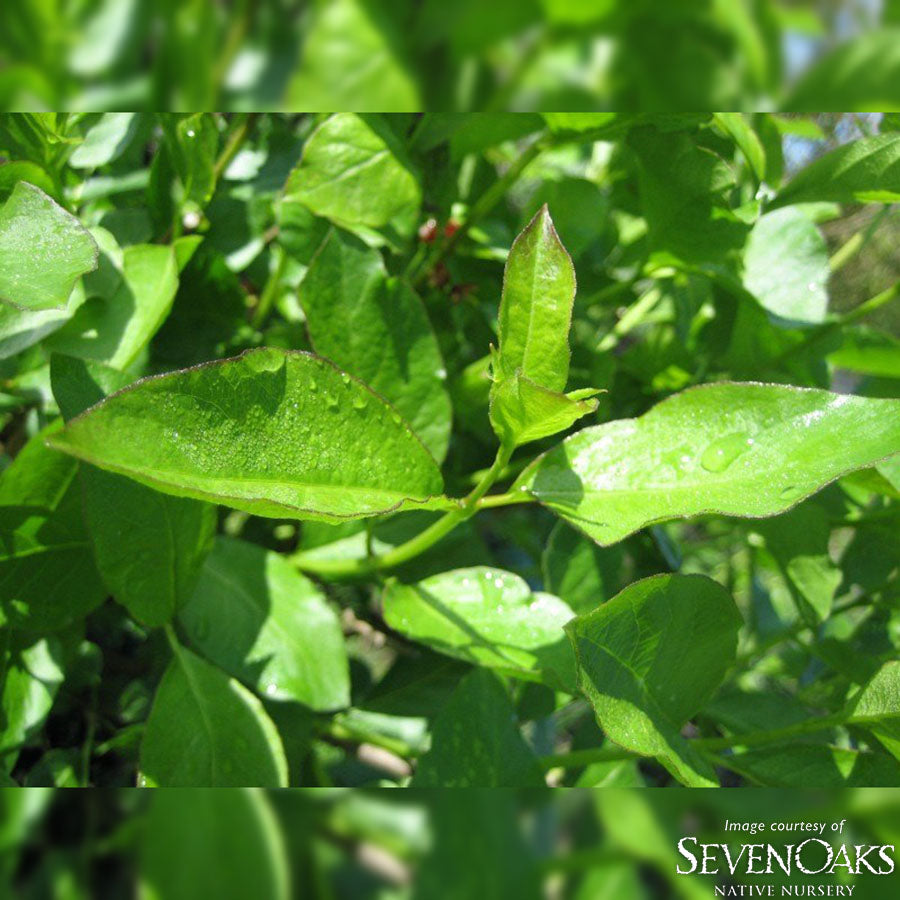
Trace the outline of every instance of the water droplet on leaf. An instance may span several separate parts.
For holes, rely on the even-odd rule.
[[[723,472],[742,454],[752,446],[752,441],[745,433],[735,432],[711,443],[703,452],[700,458],[701,465],[705,470],[715,473]]]

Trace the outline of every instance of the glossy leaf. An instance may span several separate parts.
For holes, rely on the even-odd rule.
[[[771,207],[816,201],[892,203],[900,200],[900,134],[889,133],[847,143],[829,152],[798,172],[779,193]]]
[[[683,725],[699,711],[716,690],[733,661],[741,618],[731,597],[719,584],[701,575],[660,575],[636,582],[591,613],[577,617],[566,628],[576,652],[580,687],[594,708],[598,722],[609,738],[632,752],[656,757],[678,780],[689,786],[713,786],[717,783],[711,765],[679,734]]]
[[[297,572],[284,557],[247,542],[220,537],[204,564],[194,593],[179,614],[179,621],[193,646],[211,661],[261,694],[273,699],[297,701],[319,712],[348,706],[350,689],[348,661],[338,616],[315,585]]]
[[[452,788],[467,787],[519,787],[543,785],[542,774],[535,757],[522,738],[515,724],[513,709],[502,683],[496,675],[486,670],[479,669],[466,676],[436,718],[432,730],[432,747],[420,760],[411,786]]]
[[[512,573],[486,567],[476,567],[446,572],[409,585],[394,583],[388,586],[383,597],[384,618],[388,625],[413,640],[426,644],[434,649],[467,662],[496,669],[520,678],[538,680],[560,689],[575,692],[574,659],[562,628],[573,616],[572,610],[562,601],[550,594],[532,592],[525,581]]]
[[[33,437],[0,477],[0,619],[5,618],[7,624],[33,630],[57,630],[84,616],[104,599],[106,592],[95,567],[89,539],[82,517],[81,490],[76,478],[77,466],[74,461],[46,447],[44,441],[59,430],[53,425]]]
[[[494,378],[499,381],[521,374],[538,386],[557,392],[564,390],[568,378],[569,358],[568,336],[576,287],[574,268],[554,229],[548,208],[544,206],[511,246],[505,269],[498,325],[499,346],[494,362]]]
[[[238,682],[185,648],[179,646],[157,689],[141,745],[140,782],[145,786],[174,787],[239,787],[243,786],[284,787],[288,782],[287,767],[279,735],[259,700]]]
[[[256,790],[221,790],[203,789],[153,792],[140,844],[140,900],[190,900],[202,896],[215,897],[221,900],[243,900],[250,896],[265,900],[287,900],[291,896],[289,882],[290,866],[280,825],[264,792]]]
[[[380,253],[346,232],[333,228],[315,255],[300,288],[299,299],[305,313],[307,327],[314,350],[359,379],[388,400],[407,421],[438,462],[446,455],[451,427],[451,405],[445,385],[446,374],[440,349],[420,297],[403,281],[388,276]]]
[[[599,543],[611,544],[650,523],[711,513],[762,518],[780,513],[847,472],[870,466],[900,450],[900,401],[864,398],[776,385],[720,383],[698,387],[668,398],[640,418],[620,420],[580,431],[535,461],[518,479],[516,489],[525,490]]]
[[[121,250],[109,234],[98,230],[97,235],[105,260],[95,282],[87,282],[84,287],[85,299],[71,320],[48,341],[48,346],[54,351],[68,355],[97,360],[119,369],[126,369],[134,363],[165,320],[171,308],[178,287],[177,260],[172,247],[157,245],[135,245]]]
[[[828,303],[827,287],[830,271],[827,247],[819,230],[802,212],[794,208],[785,208],[762,216],[753,227],[748,238],[744,259],[744,285],[773,317],[776,322],[791,326],[817,324],[825,319]]]
[[[375,117],[338,112],[326,120],[308,139],[300,161],[289,177],[285,190],[285,199],[302,202],[316,214],[351,229],[357,226],[379,228],[397,220],[410,231],[421,202],[421,188],[401,148],[382,121]]]
[[[85,516],[90,532],[96,562],[104,584],[138,621],[153,627],[171,621],[176,611],[189,597],[204,559],[210,548],[217,523],[215,506],[193,500],[166,495],[122,476],[84,464],[81,472]],[[54,354],[51,361],[51,380],[56,398],[64,417],[69,420],[105,397],[107,393],[132,383],[133,378],[108,367]]]
[[[61,207],[37,187],[23,181],[18,183],[0,211],[0,300],[22,310],[64,309],[75,282],[83,274],[96,268],[98,255],[96,243],[77,219]]]
[[[491,393],[490,408],[490,417],[494,430],[504,445],[514,447],[552,435],[568,429],[579,419],[597,410],[598,401],[592,398],[598,391],[590,389],[574,391],[567,394],[547,390],[521,375],[515,374],[496,383]]]
[[[378,514],[411,507],[442,508],[451,504],[439,495],[442,481],[435,462],[396,412],[368,389],[328,362],[305,353],[260,348],[238,357],[144,380],[120,392],[73,420],[52,442],[56,447],[93,464],[123,474],[171,494],[218,502],[262,516],[337,520]]]

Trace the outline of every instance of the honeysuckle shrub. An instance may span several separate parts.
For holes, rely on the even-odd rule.
[[[6,785],[288,786],[392,785],[431,786],[642,785],[888,786],[900,783],[898,561],[900,414],[897,324],[900,140],[895,116],[840,120],[756,115],[255,115],[109,113],[0,117],[0,642],[0,777]]]

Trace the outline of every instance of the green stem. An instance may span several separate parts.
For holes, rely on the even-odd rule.
[[[842,712],[827,717],[807,719],[789,726],[780,728],[716,738],[703,738],[691,740],[690,745],[700,751],[712,753],[736,747],[759,746],[806,735],[818,733],[844,724],[846,717]],[[617,761],[635,758],[640,758],[643,754],[633,752],[617,747],[600,747],[573,751],[541,757],[539,761],[544,770],[560,767],[565,768],[581,768],[595,763]]]
[[[269,314],[274,303],[283,274],[286,267],[287,255],[281,247],[275,246],[272,251],[276,256],[276,263],[269,275],[251,319],[251,325],[257,329],[261,328]]]
[[[535,498],[531,494],[524,491],[516,491],[504,493],[489,495],[482,498],[477,504],[477,509],[487,509],[519,504],[535,502]]]
[[[181,646],[174,629],[170,623],[166,623],[163,627],[167,640],[174,655],[180,657],[181,653]]]
[[[655,307],[662,297],[662,292],[655,287],[649,290],[635,302],[628,307],[622,316],[610,331],[603,337],[598,346],[598,351],[606,352],[614,348],[622,337],[627,334],[643,322],[646,317]]]
[[[890,205],[885,205],[872,219],[866,227],[852,235],[829,259],[829,265],[832,272],[838,271],[855,255],[863,249],[891,209]]]
[[[807,351],[812,347],[831,336],[843,326],[854,323],[888,304],[900,296],[900,280],[890,287],[860,304],[851,310],[823,323],[815,329],[810,331],[804,339],[783,353],[775,362],[782,363],[802,351]]]
[[[413,759],[418,755],[416,751],[403,741],[368,731],[364,731],[355,726],[345,722],[337,722],[333,721],[315,723],[315,730],[322,737],[345,743],[366,743],[378,747],[405,759]]]
[[[640,755],[619,747],[601,747],[576,750],[565,753],[548,755],[539,758],[540,765],[546,771],[556,768],[581,768],[597,763],[622,761],[641,757]]]
[[[841,325],[853,323],[865,317],[890,303],[900,295],[900,281],[897,281],[890,287],[860,304],[851,310],[841,315],[838,320]]]
[[[827,717],[806,719],[785,727],[717,738],[698,739],[691,742],[692,746],[705,751],[716,752],[738,746],[742,747],[759,746],[797,737],[822,732],[842,725],[846,720],[845,713],[838,713]]]
[[[452,251],[460,240],[482,219],[486,216],[507,193],[511,185],[517,181],[526,167],[545,149],[542,140],[538,138],[514,161],[503,175],[496,181],[488,189],[471,208],[465,220],[456,231],[447,238],[437,244],[425,265],[417,271],[408,273],[413,286],[417,288],[421,286],[430,274]]]
[[[310,559],[302,551],[291,558],[293,563],[302,571],[329,578],[361,577],[399,566],[422,554],[478,510],[481,500],[508,464],[513,449],[501,446],[498,450],[494,463],[479,482],[467,496],[458,501],[458,506],[446,513],[430,526],[408,541],[381,555],[347,560]]]
[[[217,183],[251,132],[260,113],[248,113],[235,130],[231,133],[222,152],[216,161],[213,172],[214,183]]]

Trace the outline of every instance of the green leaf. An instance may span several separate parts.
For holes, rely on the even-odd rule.
[[[499,381],[520,374],[539,386],[555,393],[564,390],[568,379],[569,359],[568,337],[576,287],[574,267],[554,228],[548,208],[544,205],[515,241],[510,250],[505,269],[498,324],[499,346],[494,362],[494,378]]]
[[[44,722],[60,686],[64,680],[64,672],[54,656],[59,652],[53,637],[36,639],[33,635],[4,628],[0,637],[0,729],[0,772],[11,771],[21,746]]]
[[[803,212],[794,208],[785,208],[762,216],[750,232],[744,255],[744,285],[771,315],[776,323],[791,326],[817,324],[825,320],[828,302],[827,286],[830,273],[827,247],[820,231]]]
[[[85,516],[90,532],[96,563],[105,585],[136,619],[149,626],[157,626],[171,621],[176,611],[189,597],[204,559],[211,546],[217,523],[216,509],[212,505],[161,493],[122,476],[85,465],[81,471]],[[65,418],[69,420],[105,397],[107,393],[131,383],[131,377],[99,364],[54,354],[51,360],[51,381],[57,401]]]
[[[513,487],[527,492],[602,545],[611,544],[651,523],[712,513],[748,517],[766,517],[784,511],[845,473],[872,465],[900,450],[900,401],[837,395],[825,391],[776,385],[721,383],[700,386],[670,397],[639,418],[620,420],[580,431],[529,465]]]
[[[47,341],[47,346],[53,351],[71,356],[97,360],[117,369],[126,369],[135,362],[168,316],[178,287],[177,261],[172,246],[136,245],[121,250],[108,232],[96,228],[95,233],[102,250],[101,265],[96,277],[86,279],[76,291],[84,293],[84,299],[70,321]]]
[[[830,529],[826,511],[814,501],[800,505],[787,513],[759,523],[753,528],[763,535],[767,548],[775,559],[788,582],[800,612],[807,621],[814,624],[823,621],[829,616],[834,595],[842,580],[842,572],[832,561],[829,554]]]
[[[576,391],[565,394],[546,389],[522,375],[516,374],[496,382],[490,398],[490,419],[495,432],[505,446],[517,446],[549,436],[566,430],[580,418],[595,411],[599,401],[591,398],[600,391],[590,389]]]
[[[78,220],[57,204],[41,190],[26,182],[19,182],[0,211],[0,300],[24,310],[64,309],[77,278],[97,267],[98,253],[97,245]]]
[[[395,411],[363,385],[328,362],[306,353],[262,348],[235,358],[142,380],[74,419],[52,442],[55,447],[102,468],[124,474],[167,493],[222,503],[258,515],[335,521],[411,508],[450,509],[454,502],[438,496],[443,486],[438,466]]]
[[[696,138],[685,132],[664,133],[651,126],[630,130],[627,142],[637,156],[641,206],[648,225],[650,243],[660,263],[705,264],[727,262],[739,252],[745,241],[747,226],[736,217],[729,206],[729,195],[735,184],[735,173],[716,153],[698,145]]]
[[[104,599],[106,593],[95,567],[89,539],[82,518],[81,489],[75,478],[77,467],[74,461],[47,448],[44,441],[58,431],[58,422],[34,436],[0,477],[0,621],[5,619],[8,625],[34,630],[57,630],[86,615]]]
[[[872,732],[892,755],[900,761],[900,661],[895,660],[884,664],[876,673],[850,701],[847,724],[859,725]]]
[[[54,199],[59,199],[52,177],[40,166],[30,161],[12,161],[0,166],[0,201],[5,202],[20,182],[27,182],[47,194]]]
[[[573,616],[572,610],[558,598],[546,593],[533,593],[523,579],[511,573],[486,567],[475,567],[442,573],[411,585],[391,583],[383,596],[383,613],[387,624],[407,637],[448,655],[476,665],[490,667],[520,678],[540,681],[571,693],[575,690],[574,660],[562,628]]]
[[[798,172],[779,193],[770,208],[793,204],[816,201],[892,203],[900,200],[900,134],[890,133],[850,142],[831,151]]]
[[[185,648],[175,645],[175,654],[158,687],[141,744],[140,783],[144,786],[175,787],[239,787],[243,786],[286,787],[288,783],[287,767],[279,735],[258,699],[238,682]]]
[[[511,787],[542,786],[544,782],[537,759],[522,738],[515,723],[514,711],[503,685],[496,675],[485,669],[478,669],[465,677],[435,720],[432,731],[432,747],[420,760],[411,784],[415,787]]]
[[[129,112],[105,113],[97,123],[86,134],[84,140],[73,152],[69,159],[69,164],[75,168],[90,169],[105,165],[121,155],[134,137],[140,118],[139,113]]]
[[[401,279],[389,278],[380,253],[347,232],[332,229],[315,256],[300,287],[299,299],[306,316],[307,327],[314,350],[359,379],[388,400],[409,423],[436,460],[441,461],[446,454],[450,436],[452,412],[446,386],[446,371],[439,346],[420,297]]]
[[[300,161],[291,174],[285,188],[285,200],[302,202],[313,212],[349,229],[360,227],[379,228],[393,223],[402,234],[412,232],[421,202],[421,187],[401,147],[379,117],[337,112],[320,125],[307,141]]]
[[[264,792],[253,790],[200,790],[153,791],[140,840],[140,881],[138,893],[139,900],[195,900],[199,897],[214,897],[218,900],[245,900],[250,896],[263,900],[287,900],[290,896],[290,866],[280,825]]]
[[[169,113],[161,113],[160,118],[170,159],[182,185],[184,200],[204,207],[211,197],[216,184],[215,167],[219,136],[212,113],[196,113],[186,116]]]
[[[297,701],[319,712],[348,706],[350,689],[348,661],[338,616],[315,585],[297,572],[283,556],[243,541],[220,537],[206,560],[192,596],[179,614],[179,621],[192,645],[211,661],[261,694],[273,699]]]
[[[755,177],[758,182],[764,181],[766,174],[766,153],[761,141],[742,113],[736,112],[722,112],[714,114],[714,120],[732,139],[743,154]]]
[[[565,627],[576,651],[580,687],[593,706],[600,726],[609,738],[632,752],[655,757],[680,781],[689,786],[716,786],[715,775],[709,763],[680,735],[681,727],[709,701],[734,659],[741,618],[730,594],[715,582],[701,575],[659,575],[636,582],[591,613],[577,617]]]
[[[288,85],[287,105],[311,111],[329,111],[347,109],[376,112],[422,110],[418,87],[396,50],[399,36],[390,19],[389,8],[373,6],[361,0],[332,0],[311,10],[311,21],[305,35],[300,64]]]
[[[76,289],[66,309],[60,310],[20,310],[8,304],[0,303],[0,360],[6,359],[39,342],[46,336],[63,327],[83,300]]]

